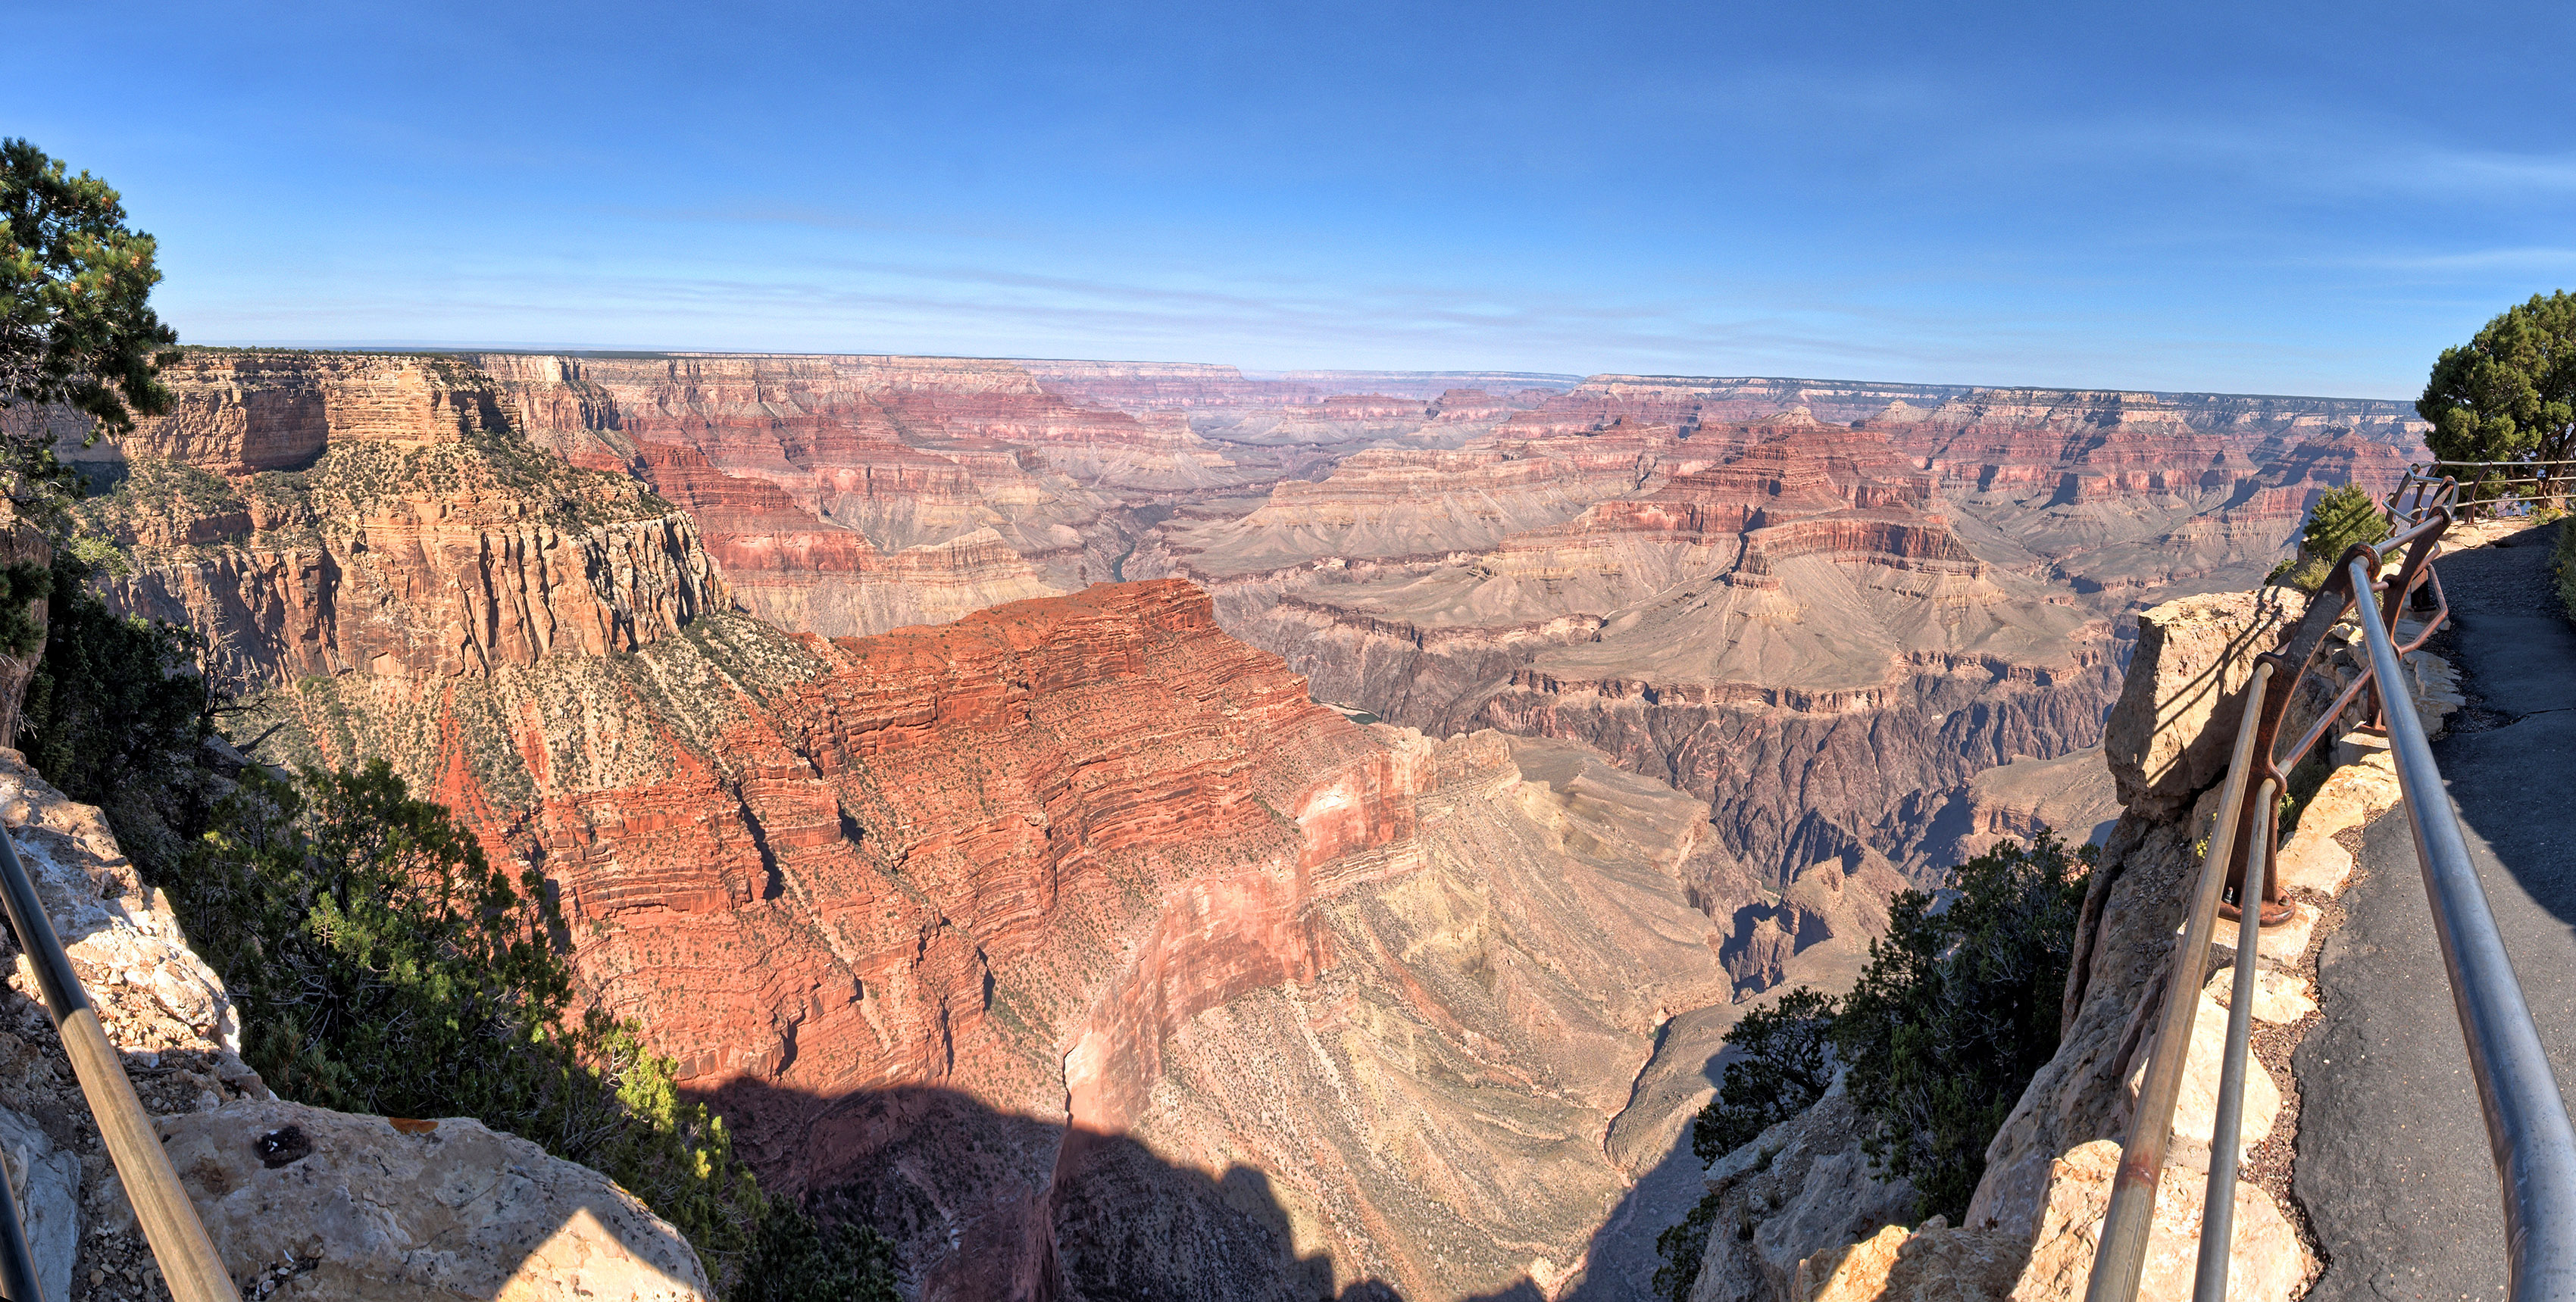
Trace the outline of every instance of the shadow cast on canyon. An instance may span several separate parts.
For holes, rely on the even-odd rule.
[[[1584,1256],[1585,1270],[1579,1283],[1564,1296],[1565,1302],[1622,1302],[1658,1296],[1653,1287],[1653,1275],[1664,1263],[1657,1250],[1657,1236],[1682,1221],[1706,1191],[1705,1166],[1692,1149],[1696,1118],[1685,1121],[1662,1157],[1644,1168],[1594,1234]],[[1699,1071],[1713,1088],[1719,1084],[1734,1052],[1723,1048],[1707,1055]]]
[[[1265,1302],[1401,1302],[1393,1287],[1368,1278],[1337,1287],[1332,1263],[1321,1251],[1300,1252],[1291,1213],[1263,1171],[1237,1164],[1217,1175],[1165,1161],[1132,1137],[1071,1130],[1055,1122],[1005,1113],[957,1091],[916,1087],[863,1091],[834,1098],[737,1084],[706,1099],[733,1121],[742,1152],[773,1188],[810,1190],[812,1208],[827,1221],[865,1223],[896,1242],[909,1291],[928,1299],[1027,1299],[1031,1302],[1128,1302],[1132,1299],[1202,1299]],[[1537,1299],[1531,1290],[1494,1297]]]

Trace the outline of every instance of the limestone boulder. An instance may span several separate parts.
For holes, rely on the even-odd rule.
[[[2199,993],[2172,1124],[2171,1150],[2175,1162],[2205,1172],[2213,1140],[2228,1018],[2228,1009],[2205,990]],[[2240,1153],[2249,1151],[2268,1137],[2281,1109],[2282,1096],[2268,1072],[2256,1066],[2248,1071],[2244,1087],[2239,1144]],[[2133,1105],[2157,1045],[2152,1033],[2138,1052],[2128,1083]],[[2231,969],[2221,969],[2220,976],[2229,975]]]
[[[1769,1302],[1790,1296],[1802,1260],[1865,1239],[1879,1226],[1912,1219],[1915,1191],[1908,1182],[1879,1180],[1860,1145],[1862,1120],[1838,1081],[1816,1104],[1716,1162],[1708,1175],[1720,1198],[1690,1302]]]
[[[2188,806],[2194,796],[2223,776],[2256,657],[2274,649],[2305,612],[2306,598],[2293,588],[2269,587],[2250,592],[2201,595],[2163,603],[2140,614],[2138,640],[2118,699],[2107,722],[2103,749],[2120,798],[2133,814],[2170,816]]]
[[[2120,1155],[2119,1144],[2105,1140],[2083,1144],[2053,1162],[2045,1203],[2027,1261],[2009,1292],[2010,1302],[2070,1302],[2085,1295]],[[2288,1302],[2299,1290],[2313,1263],[2289,1222],[2265,1191],[2247,1181],[2237,1186],[2227,1296],[2240,1302]],[[2138,1297],[2141,1302],[2182,1302],[2192,1296],[2205,1191],[2200,1173],[2169,1166],[2159,1184]]]
[[[2307,978],[2293,973],[2267,969],[2257,973],[2253,1017],[2259,1021],[2276,1025],[2296,1024],[2319,1007],[2311,994]],[[2228,964],[2213,973],[2204,988],[2205,996],[2222,1009],[2232,1007],[2234,968]]]
[[[165,1150],[235,1280],[274,1299],[348,1299],[360,1302],[450,1302],[462,1298],[533,1302],[580,1298],[634,1299],[638,1302],[707,1302],[714,1292],[686,1239],[604,1175],[470,1120],[404,1121],[266,1100],[158,1119]]]
[[[1801,1260],[1790,1295],[1792,1302],[1970,1302],[2002,1298],[2014,1282],[2023,1262],[2023,1244],[2006,1234],[1957,1230],[1937,1215],[1909,1234],[1901,1225],[1888,1225],[1870,1238]]]

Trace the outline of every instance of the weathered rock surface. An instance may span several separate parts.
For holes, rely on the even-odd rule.
[[[2012,1302],[2058,1302],[2084,1295],[2119,1160],[2119,1142],[2099,1139],[2076,1147],[2052,1163],[2044,1203],[2026,1263],[2008,1296]],[[2300,1292],[2314,1264],[2288,1220],[2267,1194],[2249,1182],[2237,1185],[2228,1286],[2229,1296],[2268,1302],[2286,1302]],[[2138,1297],[2163,1302],[2180,1302],[2193,1296],[2204,1194],[2197,1170],[2170,1166],[2159,1183]]]
[[[2120,694],[2105,729],[2104,751],[2122,803],[2144,816],[2170,816],[2224,775],[2243,710],[2244,689],[2253,677],[2255,658],[2276,648],[2307,609],[2304,597],[2294,589],[2274,586],[2247,592],[2191,597],[2159,605],[2140,614],[2138,642]],[[2290,690],[2285,680],[2271,690]]]
[[[1912,1220],[1916,1192],[1909,1183],[1882,1181],[1874,1175],[1859,1140],[1860,1119],[1838,1081],[1815,1106],[1776,1126],[1711,1167],[1708,1180],[1720,1198],[1690,1302],[1739,1302],[1797,1297],[1803,1261],[1870,1238],[1875,1228]]]
[[[79,1256],[79,1205],[81,1190],[81,1162],[72,1152],[57,1148],[51,1138],[31,1118],[0,1108],[0,1162],[5,1164],[11,1195],[39,1283],[48,1298],[70,1298]]]
[[[620,1298],[644,1302],[710,1302],[713,1290],[686,1240],[603,1175],[467,1119],[389,1121],[277,1101],[245,1101],[159,1119],[161,1142],[218,1251],[241,1279],[276,1284],[264,1297],[436,1302],[456,1299]]]
[[[94,475],[119,479],[117,490],[80,508],[84,527],[124,547],[128,565],[107,580],[111,600],[128,612],[216,633],[210,656],[216,672],[240,684],[354,672],[380,676],[452,677],[502,664],[527,665],[560,650],[595,655],[632,651],[729,602],[688,518],[625,477],[578,470],[530,444],[509,424],[479,371],[414,361],[411,375],[437,379],[436,425],[361,426],[298,455],[300,469],[226,478],[185,463],[143,456],[173,441],[148,423],[127,439],[75,451]]]
[[[2013,1281],[2021,1258],[2020,1246],[2004,1236],[1952,1230],[1937,1216],[1910,1234],[1900,1226],[1888,1225],[1873,1237],[1842,1248],[1830,1249],[1802,1262],[1788,1296],[1795,1302],[1869,1302],[1879,1299],[1927,1302],[2000,1297]]]
[[[2078,749],[2052,759],[2019,758],[1977,774],[1952,804],[1933,820],[1920,853],[1934,863],[1962,863],[2008,840],[2027,841],[2045,827],[2070,843],[2100,842],[2108,836],[2122,809],[2102,746]]]

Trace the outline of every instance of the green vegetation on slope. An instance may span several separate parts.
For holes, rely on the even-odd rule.
[[[1942,1214],[1958,1222],[1984,1171],[1984,1151],[2033,1076],[2057,1049],[2060,1005],[2094,846],[2069,846],[2043,826],[2027,845],[2008,841],[1958,867],[1951,892],[1901,892],[1890,905],[1890,934],[1871,943],[1869,963],[1849,995],[1839,1001],[1804,987],[1740,1021],[1725,1041],[1742,1055],[1728,1064],[1718,1094],[1700,1113],[1692,1145],[1702,1161],[1714,1161],[1822,1097],[1841,1063],[1845,1089],[1866,1123],[1861,1142],[1882,1178],[1910,1180],[1917,1191],[1916,1220]],[[1679,1302],[1695,1283],[1721,1193],[1712,1190],[1682,1223],[1659,1235],[1658,1293]]]
[[[2576,527],[2571,527],[2569,520],[2561,520],[2557,526],[2553,572],[2564,613],[2572,620],[2576,620]]]
[[[492,866],[468,831],[443,807],[415,798],[381,760],[355,772],[275,776],[252,767],[229,777],[198,761],[215,705],[194,670],[195,640],[183,632],[116,617],[83,587],[77,561],[56,571],[53,629],[30,692],[23,741],[32,762],[71,797],[101,805],[137,867],[167,894],[197,950],[226,980],[244,1022],[244,1057],[281,1097],[355,1112],[476,1118],[609,1174],[686,1234],[735,1299],[894,1298],[892,1247],[867,1228],[821,1227],[791,1202],[764,1196],[732,1150],[722,1120],[678,1095],[668,1062],[649,1053],[633,1029],[594,1010],[578,1015],[562,920],[533,869],[513,876]]]

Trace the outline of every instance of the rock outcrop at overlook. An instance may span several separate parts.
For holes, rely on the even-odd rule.
[[[223,982],[191,949],[162,892],[138,880],[97,809],[69,801],[32,772],[15,750],[0,750],[0,809],[45,910],[168,1153],[220,1256],[246,1297],[401,1302],[467,1297],[549,1302],[604,1296],[711,1302],[708,1280],[688,1241],[606,1177],[466,1120],[398,1122],[277,1101],[238,1056],[241,1029]],[[77,1302],[167,1296],[91,1114],[41,1003],[31,965],[20,953],[0,1002],[0,1149],[45,1296]]]

